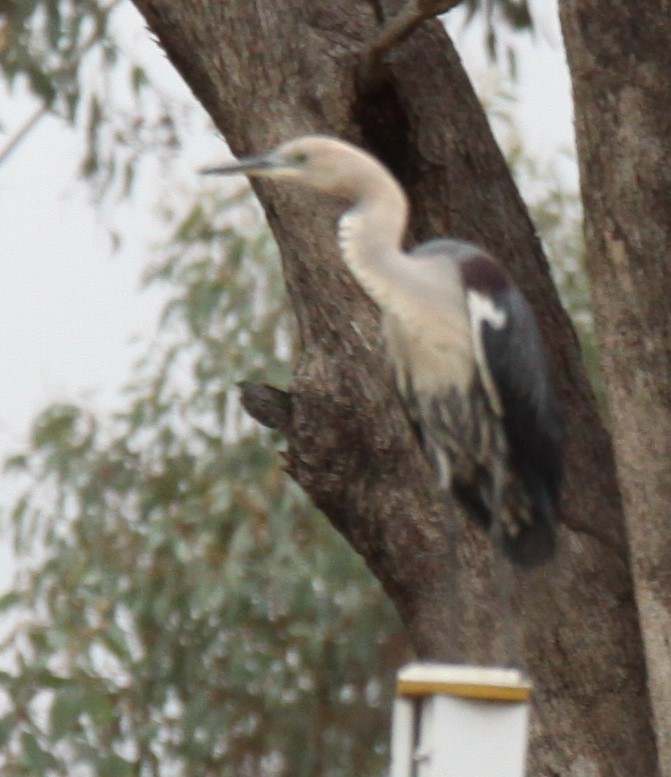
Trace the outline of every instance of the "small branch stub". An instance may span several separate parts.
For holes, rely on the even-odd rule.
[[[291,394],[271,386],[246,381],[242,381],[238,385],[241,391],[241,402],[247,413],[264,426],[286,434],[290,428],[292,412],[291,407]]]

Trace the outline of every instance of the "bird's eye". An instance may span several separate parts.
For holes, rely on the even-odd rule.
[[[308,160],[308,155],[304,152],[297,152],[292,155],[292,160],[295,164],[302,165],[306,164]]]

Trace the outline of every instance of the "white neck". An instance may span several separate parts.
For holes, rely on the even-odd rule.
[[[377,168],[374,175],[369,178],[367,190],[357,203],[340,218],[338,235],[340,248],[345,262],[366,293],[382,308],[388,306],[391,294],[399,278],[407,270],[406,259],[402,251],[401,242],[406,228],[408,207],[406,196],[394,178],[382,168]]]

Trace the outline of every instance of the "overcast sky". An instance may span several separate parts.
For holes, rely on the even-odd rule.
[[[55,401],[84,401],[88,406],[103,410],[113,403],[117,391],[129,376],[131,364],[143,347],[130,345],[134,334],[151,334],[161,301],[158,294],[139,293],[140,277],[150,258],[149,247],[157,239],[159,221],[152,207],[156,193],[188,178],[202,163],[224,157],[224,147],[211,129],[190,140],[188,146],[176,153],[171,166],[145,174],[132,202],[97,210],[85,185],[75,180],[81,156],[80,137],[55,119],[45,118],[3,165],[0,183],[2,281],[0,313],[0,361],[3,377],[0,410],[0,457],[24,444],[30,421],[40,409]],[[568,79],[562,52],[554,2],[536,0],[532,3],[539,28],[533,42],[527,37],[518,41],[519,75],[515,113],[525,144],[531,155],[545,161],[557,158],[560,149],[572,146],[572,121]],[[129,4],[117,22],[125,47],[161,76],[162,84],[180,100],[193,99],[149,37],[139,16]],[[474,28],[463,31],[457,8],[447,23],[469,70],[486,89],[497,80],[493,70],[488,73],[482,51],[482,32]],[[0,148],[31,112],[31,103],[17,94],[0,100],[4,134],[0,133]],[[108,228],[111,222],[124,234],[123,250],[112,253]],[[568,180],[575,181],[575,168],[564,163],[563,169]],[[0,558],[0,586],[6,578]]]

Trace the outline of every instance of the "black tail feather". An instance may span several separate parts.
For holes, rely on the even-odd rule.
[[[516,535],[504,529],[502,533],[502,550],[511,562],[523,568],[533,568],[550,560],[556,552],[556,530],[555,509],[551,500],[544,494],[537,494],[536,502],[530,514],[527,499],[516,505],[507,505],[517,530]],[[452,485],[453,493],[465,509],[469,518],[486,531],[492,531],[492,517],[491,512],[478,487],[455,479]]]

